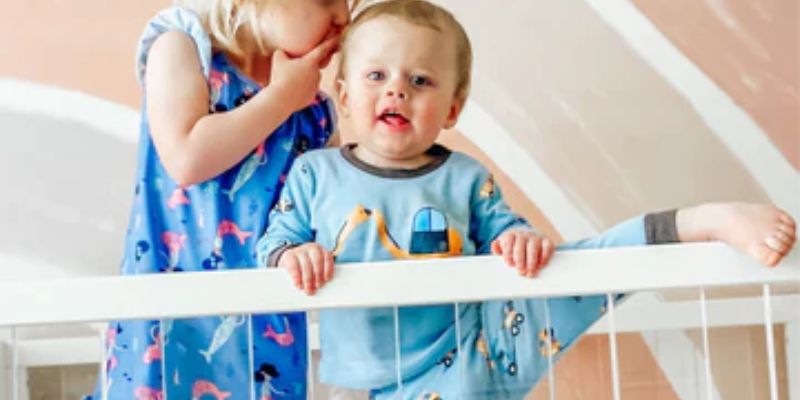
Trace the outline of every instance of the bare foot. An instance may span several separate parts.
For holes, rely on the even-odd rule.
[[[676,221],[679,237],[682,242],[707,241],[716,240],[724,242],[749,255],[764,265],[776,266],[791,249],[796,239],[796,223],[790,215],[772,205],[739,203],[712,203],[678,210]]]

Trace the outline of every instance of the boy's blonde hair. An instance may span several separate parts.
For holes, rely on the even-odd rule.
[[[342,42],[342,51],[338,74],[338,78],[342,80],[346,68],[348,43],[352,33],[357,30],[359,26],[371,20],[387,16],[393,16],[412,24],[432,29],[442,33],[447,32],[451,33],[455,39],[456,51],[457,78],[455,96],[463,100],[467,98],[469,92],[471,79],[472,57],[471,43],[463,27],[450,12],[438,6],[423,0],[388,0],[372,4],[359,13],[347,30]]]
[[[295,1],[292,0],[175,0],[176,4],[192,10],[199,16],[210,38],[214,48],[240,56],[244,55],[240,30],[244,26],[248,26],[253,38],[263,53],[265,47],[259,34],[258,17],[269,2],[282,1]],[[350,10],[354,10],[363,0],[348,0]]]

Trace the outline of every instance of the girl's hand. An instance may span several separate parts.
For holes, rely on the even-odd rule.
[[[321,75],[321,69],[325,67],[336,50],[339,43],[339,36],[334,36],[323,42],[302,57],[291,59],[286,53],[279,49],[274,50],[272,61],[272,70],[269,85],[283,92],[282,98],[293,111],[301,110],[311,104],[319,90]]]
[[[280,257],[278,261],[278,267],[286,269],[289,273],[296,287],[309,295],[314,295],[316,291],[333,278],[334,270],[334,263],[332,254],[317,243],[308,243],[285,251]]]
[[[553,243],[549,238],[537,235],[529,230],[519,229],[514,229],[503,232],[491,245],[492,253],[503,256],[506,264],[517,269],[520,275],[532,278],[537,276],[540,270],[546,266],[554,251],[555,247]]]

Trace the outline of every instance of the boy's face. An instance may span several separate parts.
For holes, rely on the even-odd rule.
[[[347,45],[347,63],[338,90],[343,113],[350,116],[358,146],[355,153],[364,161],[379,167],[402,168],[414,168],[429,162],[425,152],[434,142],[442,129],[452,127],[455,123],[464,101],[455,97],[457,73],[455,44],[451,34],[412,24],[395,17],[387,16],[367,21],[352,33]]]

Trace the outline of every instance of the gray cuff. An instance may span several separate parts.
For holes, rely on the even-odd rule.
[[[277,248],[270,253],[267,259],[267,267],[278,267],[278,262],[281,256],[287,251],[293,248],[299,246],[296,244],[287,243]]]
[[[680,242],[678,235],[676,223],[676,217],[677,209],[654,213],[645,214],[644,220],[647,244],[664,244]]]

